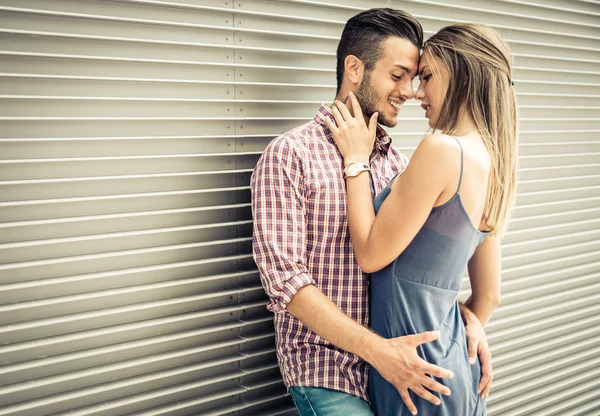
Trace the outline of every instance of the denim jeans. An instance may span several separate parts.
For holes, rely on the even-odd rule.
[[[301,416],[373,416],[373,412],[369,404],[358,397],[342,392],[330,389],[318,387],[293,386],[288,390],[294,403],[298,409]]]

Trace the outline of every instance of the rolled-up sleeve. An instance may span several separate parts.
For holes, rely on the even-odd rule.
[[[258,162],[251,179],[253,223],[253,256],[258,268],[263,286],[270,300],[266,308],[275,313],[282,313],[299,289],[315,282],[308,271],[306,263],[306,230],[305,219],[306,189],[304,164],[301,156],[290,139],[280,138],[273,141],[267,148]]]

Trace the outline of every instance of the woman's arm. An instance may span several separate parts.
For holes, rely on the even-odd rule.
[[[489,236],[476,250],[468,264],[468,268],[471,285],[471,294],[465,304],[477,317],[481,323],[485,326],[500,302],[501,294],[501,254],[500,241],[495,237]]]
[[[465,323],[470,361],[474,363],[476,355],[479,355],[482,368],[482,376],[479,384],[478,391],[484,399],[489,393],[493,379],[493,374],[490,351],[485,332],[483,328],[487,323],[500,302],[501,268],[500,261],[501,257],[500,242],[498,238],[490,236],[478,247],[468,264],[469,276],[471,283],[471,295],[461,307],[461,314]]]
[[[459,178],[458,166],[449,163],[448,152],[453,155],[457,152],[456,145],[448,142],[448,138],[440,135],[429,135],[422,140],[403,174],[397,178],[389,195],[375,217],[369,186],[369,177],[364,174],[346,180],[349,228],[353,246],[358,263],[365,272],[373,272],[381,269],[397,258],[414,238],[427,219],[438,198],[447,187],[448,178]]]
[[[400,255],[422,227],[439,197],[448,187],[450,182],[455,188],[460,169],[457,145],[449,136],[433,134],[424,138],[417,148],[406,170],[396,181],[392,190],[376,216],[374,212],[370,191],[368,173],[362,173],[355,177],[346,178],[349,229],[356,258],[363,272],[372,272],[382,269]],[[375,141],[377,113],[373,114],[367,127],[362,115],[362,111],[354,95],[349,93],[350,105],[356,117],[352,116],[348,108],[340,102],[336,102],[332,109],[336,122],[326,119],[346,166],[353,162],[369,163],[369,158]]]

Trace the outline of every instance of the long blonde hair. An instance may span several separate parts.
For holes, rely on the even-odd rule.
[[[442,29],[424,43],[423,54],[432,63],[432,56],[439,58],[447,69],[449,74],[449,85],[441,112],[434,129],[449,135],[456,135],[458,123],[465,114],[471,115],[485,144],[491,164],[486,202],[484,208],[482,222],[491,235],[501,235],[505,228],[507,220],[515,200],[518,147],[517,139],[518,121],[515,91],[512,82],[512,67],[510,49],[496,31],[484,25],[476,24],[456,24]],[[430,69],[435,73],[435,65]]]

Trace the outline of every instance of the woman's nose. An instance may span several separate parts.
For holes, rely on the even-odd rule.
[[[416,92],[415,97],[418,100],[423,100],[425,95],[423,89],[421,88],[421,84],[419,84],[419,86]]]

